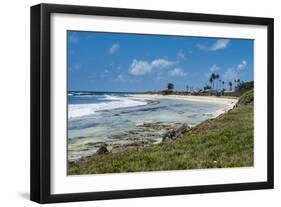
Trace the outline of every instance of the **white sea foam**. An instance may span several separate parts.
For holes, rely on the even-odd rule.
[[[82,93],[68,93],[68,96],[73,96],[77,97],[81,98],[79,97],[83,98],[87,98],[100,97],[101,95],[92,94]]]
[[[75,97],[84,98],[89,98],[100,97],[100,95],[95,95],[87,94],[83,94],[81,95],[75,95]]]
[[[122,97],[118,96],[120,97],[109,95],[105,95],[104,98],[106,100],[112,100],[116,101],[117,99],[117,101],[122,100],[127,100],[130,98],[126,97]]]
[[[147,104],[147,102],[143,100],[136,100],[131,98],[133,97],[127,97],[113,96],[107,95],[104,98],[105,100],[109,100],[109,102],[94,103],[86,104],[69,104],[68,107],[68,115],[69,119],[95,114],[96,112],[104,110],[110,110],[114,109],[131,107],[145,105]]]

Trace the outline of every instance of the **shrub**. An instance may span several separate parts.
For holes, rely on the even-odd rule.
[[[251,104],[254,102],[254,90],[250,90],[246,92],[239,98],[239,100],[237,104],[237,106],[241,106]]]

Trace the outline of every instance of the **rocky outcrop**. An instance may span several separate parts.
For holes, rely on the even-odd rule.
[[[106,145],[104,145],[100,147],[96,152],[97,155],[101,155],[109,153],[108,149],[107,149]]]
[[[104,143],[106,142],[89,143],[90,147],[94,146],[98,148],[98,149],[94,155],[98,156],[110,153],[115,153],[129,149],[136,148],[141,148],[149,146],[153,144],[157,144],[163,142],[169,142],[174,140],[180,137],[191,128],[191,127],[186,124],[172,123],[174,124],[165,124],[160,122],[158,123],[145,123],[139,124],[135,130],[126,132],[121,135],[115,135],[117,140],[123,140],[122,143]]]
[[[162,137],[162,142],[169,142],[174,140],[181,136],[191,128],[186,124],[183,124],[182,126],[176,129],[173,129],[164,134],[163,139]]]

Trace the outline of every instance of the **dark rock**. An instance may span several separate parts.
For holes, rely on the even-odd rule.
[[[101,155],[109,153],[109,152],[106,146],[104,145],[102,146],[97,150],[96,154]]]
[[[191,128],[186,124],[183,124],[182,126],[176,129],[173,129],[164,134],[162,140],[164,142],[168,142],[174,140],[179,137],[181,136]]]
[[[128,147],[143,147],[144,143],[140,142],[133,142],[131,143],[126,144],[123,146]]]
[[[164,130],[169,129],[173,127],[173,125],[161,123],[162,122],[158,122],[154,123],[144,123],[140,125],[136,126],[139,127],[137,128],[141,130],[141,129],[145,131],[149,130],[150,132],[150,130],[155,131],[155,130],[159,131],[160,130]]]
[[[183,125],[176,130],[176,131],[178,134],[182,134],[189,130],[190,128],[187,124],[183,124]]]
[[[75,164],[75,161],[68,161],[68,165],[72,165]]]

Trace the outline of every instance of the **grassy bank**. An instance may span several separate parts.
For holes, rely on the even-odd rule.
[[[212,120],[208,120],[195,127],[173,142],[167,143],[163,143],[139,149],[132,149],[113,154],[108,154],[100,156],[94,156],[69,165],[68,174],[82,174],[105,173],[131,172],[144,171],[174,170],[212,168],[253,166],[253,104],[248,94],[243,101],[234,109]]]

